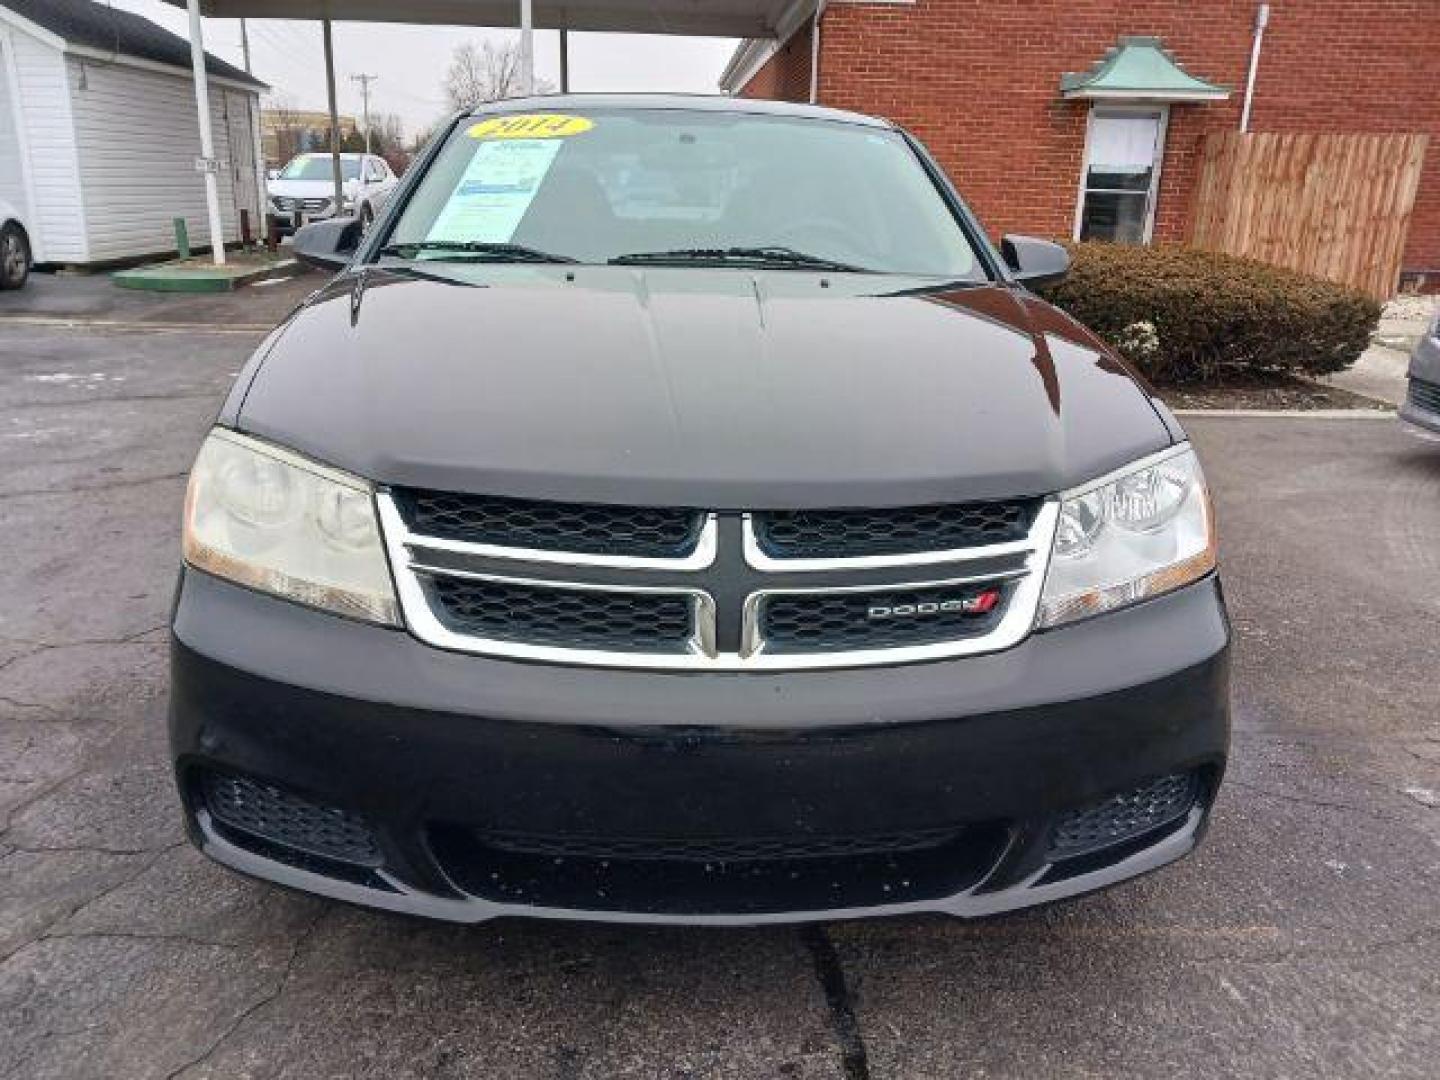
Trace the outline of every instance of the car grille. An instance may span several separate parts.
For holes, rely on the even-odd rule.
[[[684,653],[694,632],[694,600],[684,593],[584,590],[526,583],[461,578],[436,574],[428,584],[441,617],[455,632],[493,640],[601,650]]]
[[[778,594],[763,600],[761,636],[776,651],[856,651],[931,644],[981,635],[993,629],[1003,612],[1004,586],[984,583],[919,589],[849,592],[830,594]]]
[[[950,827],[854,836],[732,837],[671,838],[554,836],[508,833],[484,833],[479,839],[488,846],[513,853],[568,858],[689,861],[694,862],[750,862],[776,859],[821,858],[904,852],[932,848],[954,839],[960,830]]]
[[[1416,408],[1429,412],[1440,414],[1440,384],[1415,378],[1409,379],[1408,396],[1409,403]]]
[[[755,514],[754,529],[759,548],[773,558],[840,558],[929,552],[1025,540],[1040,504],[1039,500],[1016,500],[928,506],[887,510],[810,510]]]
[[[1195,799],[1198,779],[1195,773],[1181,773],[1164,776],[1112,797],[1091,807],[1069,813],[1062,818],[1053,835],[1048,854],[1049,859],[1073,858],[1133,839],[1177,820],[1188,812]]]
[[[323,197],[317,198],[300,198],[277,196],[272,200],[278,209],[287,212],[303,211],[308,212],[319,212],[329,209],[332,204],[332,199]]]
[[[406,489],[394,494],[407,525],[419,534],[477,544],[588,554],[607,554],[648,558],[678,558],[695,550],[706,515],[696,510],[557,503]]]
[[[953,895],[977,884],[994,865],[1004,848],[1008,833],[1003,827],[985,825],[855,837],[664,838],[617,840],[491,834],[443,824],[430,829],[430,847],[449,880],[467,894],[495,902],[545,906],[562,909],[613,910],[659,914],[762,913],[904,903]]]
[[[340,809],[321,805],[271,785],[246,777],[206,772],[200,781],[206,808],[221,825],[286,849],[362,866],[379,866],[381,859],[370,830],[362,821]]]
[[[1058,514],[1056,501],[1034,499],[893,510],[782,512],[585,505],[402,489],[380,493],[377,501],[408,627],[423,641],[443,648],[511,658],[605,666],[711,670],[806,669],[931,660],[1009,648],[1032,628]]]

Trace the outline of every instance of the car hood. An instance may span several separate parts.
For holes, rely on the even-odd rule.
[[[701,506],[714,509],[916,504],[1056,492],[1171,444],[1174,434],[1144,388],[1083,327],[1027,294],[997,287],[945,287],[886,276],[673,268],[445,266],[446,277],[380,270],[342,276],[313,296],[267,344],[265,359],[252,365],[227,410],[235,426],[380,483],[564,500]]]
[[[279,196],[297,198],[316,198],[333,196],[334,186],[332,179],[314,180],[292,180],[278,179],[267,181],[267,190],[270,197]],[[346,188],[353,186],[353,182],[346,182]]]

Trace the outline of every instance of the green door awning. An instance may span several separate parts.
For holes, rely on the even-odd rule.
[[[1155,37],[1125,36],[1088,72],[1063,74],[1061,78],[1061,95],[1063,99],[1084,100],[1122,100],[1161,102],[1198,102],[1226,100],[1231,90],[1187,73],[1170,52],[1162,47],[1161,39]]]

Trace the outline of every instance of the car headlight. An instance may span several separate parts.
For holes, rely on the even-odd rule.
[[[184,512],[183,551],[186,562],[196,568],[255,589],[344,616],[389,625],[401,625],[399,610],[377,521],[372,488],[366,481],[240,434],[214,428],[201,449],[190,476]]]
[[[1139,602],[1196,581],[1216,568],[1217,550],[1213,513],[1200,464],[1191,448],[1183,447],[1143,460],[1116,475],[1064,494],[1050,564],[1043,591],[1039,626],[1051,627]]]

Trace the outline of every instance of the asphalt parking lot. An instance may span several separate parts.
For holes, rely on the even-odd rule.
[[[1187,862],[1148,878],[1053,908],[972,924],[931,919],[756,930],[635,929],[509,921],[469,928],[430,924],[281,892],[215,868],[184,843],[164,749],[166,614],[176,566],[184,472],[231,378],[271,322],[308,286],[299,281],[219,302],[115,295],[102,280],[36,279],[32,293],[0,297],[0,904],[0,1069],[4,1077],[508,1077],[1435,1077],[1440,1043],[1440,444],[1406,437],[1392,419],[1186,418],[1219,498],[1226,583],[1237,630],[1234,757],[1207,844]]]

